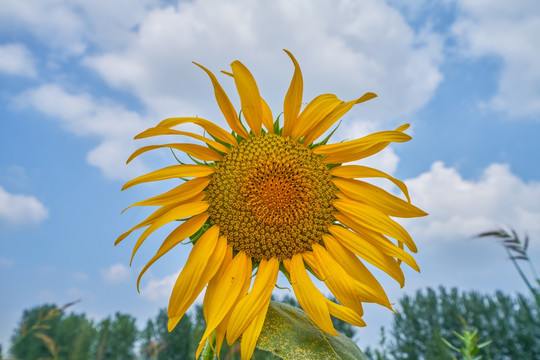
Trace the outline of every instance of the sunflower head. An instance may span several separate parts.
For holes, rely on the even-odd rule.
[[[412,205],[404,183],[378,170],[361,165],[344,165],[370,156],[382,150],[390,143],[410,141],[410,136],[404,133],[408,125],[335,144],[327,144],[330,136],[315,142],[355,105],[376,97],[369,92],[355,100],[343,101],[330,94],[318,95],[302,109],[303,80],[299,65],[290,52],[286,51],[294,65],[294,74],[284,101],[282,126],[262,98],[252,74],[240,61],[231,64],[233,78],[240,98],[241,118],[212,72],[196,63],[210,77],[218,105],[231,130],[227,131],[210,121],[196,117],[169,118],[135,137],[142,138],[164,135],[175,135],[200,141],[203,145],[185,142],[146,146],[136,151],[128,161],[150,150],[168,148],[187,154],[196,164],[176,164],[141,176],[128,182],[124,189],[140,183],[176,178],[177,186],[164,193],[131,205],[158,207],[149,217],[119,237],[117,243],[137,229],[146,228],[135,244],[132,257],[147,237],[158,228],[179,219],[185,220],[172,231],[140,274],[137,283],[149,266],[183,240],[189,238],[194,245],[173,289],[168,309],[169,329],[174,327],[202,291],[206,289],[203,306],[207,327],[200,344],[197,357],[209,337],[214,333],[218,352],[225,337],[230,345],[241,337],[242,359],[250,359],[262,327],[279,270],[287,277],[302,308],[323,331],[336,336],[331,315],[357,326],[364,326],[362,303],[373,302],[391,308],[389,300],[381,286],[364,264],[366,262],[384,271],[403,286],[404,278],[400,265],[402,261],[419,271],[416,262],[404,247],[416,253],[416,246],[407,232],[392,218],[425,216],[425,212]],[[394,183],[404,195],[403,199],[365,181],[370,178],[384,178]],[[176,129],[187,122],[200,126],[209,137]],[[328,300],[313,282],[310,273],[328,288],[338,302]]]

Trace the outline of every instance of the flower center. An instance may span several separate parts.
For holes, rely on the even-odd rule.
[[[210,205],[208,210],[211,216],[211,222],[219,226],[221,234],[226,236],[228,242],[236,251],[245,251],[247,255],[257,260],[275,258],[290,259],[294,254],[311,250],[311,244],[321,242],[321,236],[333,222],[333,209],[332,204],[337,190],[331,180],[331,176],[327,167],[316,154],[301,144],[274,134],[266,134],[243,141],[215,164],[216,169],[206,190],[206,199]]]

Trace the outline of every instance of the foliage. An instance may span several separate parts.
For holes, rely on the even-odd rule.
[[[15,330],[12,338],[11,355],[17,359],[52,359],[83,360],[91,358],[90,348],[94,332],[92,322],[83,315],[75,314],[66,315],[63,311],[74,303],[71,303],[59,308],[54,305],[45,305],[24,311],[18,326]]]
[[[463,356],[463,360],[480,360],[483,358],[481,356],[477,356],[481,349],[487,346],[492,342],[491,340],[478,344],[478,329],[471,329],[467,323],[461,318],[464,328],[461,335],[454,331],[454,334],[463,344],[461,348],[458,348],[451,344],[447,339],[441,338],[441,339],[449,348],[462,354]]]
[[[484,295],[474,292],[459,293],[457,289],[447,290],[440,286],[438,293],[429,287],[425,292],[418,291],[415,296],[405,296],[400,302],[399,311],[395,316],[387,351],[387,359],[399,360],[404,359],[435,360],[453,358],[441,338],[450,339],[450,343],[457,348],[461,346],[460,341],[453,337],[453,331],[459,331],[462,326],[458,317],[460,315],[468,324],[477,329],[479,338],[494,340],[489,347],[480,349],[479,355],[491,360],[522,359],[540,359],[540,343],[536,340],[540,338],[540,310],[534,301],[522,295],[508,296],[499,291],[492,296]],[[368,358],[375,359],[372,349],[364,353]]]
[[[95,350],[95,360],[133,360],[137,358],[134,350],[134,346],[138,336],[138,330],[136,326],[136,320],[133,316],[126,314],[116,313],[114,318],[108,317],[100,322],[97,327],[97,339]]]
[[[287,360],[314,359],[318,358],[325,359],[359,360],[365,358],[356,344],[350,339],[343,335],[337,336],[332,336],[320,331],[310,318],[299,308],[283,303],[272,301],[270,304],[259,339],[257,344],[257,348],[266,350],[274,353],[281,358]]]

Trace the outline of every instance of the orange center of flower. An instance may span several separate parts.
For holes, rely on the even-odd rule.
[[[328,167],[312,151],[301,144],[274,134],[267,134],[243,141],[215,164],[216,169],[206,190],[206,199],[210,205],[208,210],[211,216],[211,222],[219,226],[221,234],[226,236],[229,244],[237,251],[243,251],[256,260],[275,258],[290,259],[294,254],[311,250],[311,244],[321,242],[321,236],[333,222],[333,211],[332,202],[335,198],[336,189],[332,182]]]

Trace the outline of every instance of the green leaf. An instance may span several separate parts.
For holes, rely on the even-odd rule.
[[[334,336],[327,334],[318,328],[314,322],[301,310],[295,307],[282,303],[271,301],[262,330],[257,343],[258,348],[272,353],[285,360],[308,360],[317,359],[340,360],[367,360],[355,343],[344,335]]]

